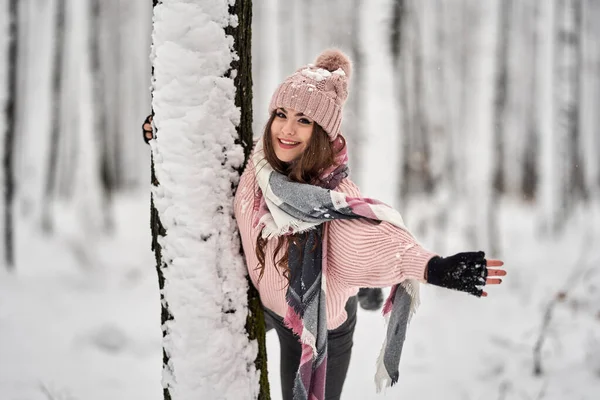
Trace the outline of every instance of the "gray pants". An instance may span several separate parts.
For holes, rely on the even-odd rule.
[[[349,318],[336,329],[328,331],[328,353],[326,377],[325,400],[336,400],[340,399],[350,360],[353,343],[353,336],[356,324],[357,298],[354,296],[349,299],[345,307]],[[267,331],[274,328],[278,335],[280,344],[280,376],[283,400],[293,400],[293,386],[301,355],[301,346],[297,338],[290,329],[286,328],[281,317],[265,308],[265,319]]]

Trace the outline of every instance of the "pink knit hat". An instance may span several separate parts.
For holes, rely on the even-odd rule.
[[[348,96],[348,86],[351,73],[351,62],[345,54],[336,49],[330,49],[320,53],[315,62],[299,69],[285,80],[275,91],[270,102],[269,113],[281,107],[290,108],[303,113],[317,123],[328,133],[330,140],[334,141],[340,132],[342,117],[342,107]]]

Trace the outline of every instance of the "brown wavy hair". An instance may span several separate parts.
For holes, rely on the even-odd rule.
[[[335,164],[336,153],[328,135],[321,126],[313,121],[313,132],[306,149],[299,158],[289,163],[281,161],[276,156],[271,137],[271,125],[276,116],[277,109],[271,115],[265,126],[262,139],[263,140],[264,156],[274,170],[288,177],[291,181],[303,183],[318,184],[320,176],[324,170]],[[290,282],[290,271],[288,265],[288,252],[284,251],[282,256],[277,260],[277,256],[285,245],[289,245],[290,239],[295,246],[303,246],[307,236],[301,233],[287,236],[281,236],[277,238],[277,244],[273,256],[273,262],[275,266],[283,271],[283,276]],[[256,268],[260,271],[258,281],[260,282],[264,274],[267,240],[259,233],[256,240],[255,252],[259,262]]]

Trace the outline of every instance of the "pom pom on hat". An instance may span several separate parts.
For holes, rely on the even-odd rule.
[[[337,49],[329,49],[322,52],[317,58],[315,62],[315,67],[325,69],[331,72],[333,72],[341,68],[344,72],[347,78],[349,79],[351,75],[352,71],[352,65],[350,60],[344,53]]]

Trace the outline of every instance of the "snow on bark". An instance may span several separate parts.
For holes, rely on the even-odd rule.
[[[234,58],[233,39],[225,34],[226,26],[238,23],[229,13],[230,0],[185,1],[169,0],[154,7],[153,51],[154,80],[153,103],[158,138],[151,143],[159,186],[152,188],[155,202],[167,235],[159,238],[164,263],[164,297],[174,318],[162,327],[166,332],[163,345],[169,357],[169,367],[163,373],[163,386],[168,387],[172,399],[255,399],[258,392],[258,374],[254,365],[257,352],[257,345],[248,341],[244,327],[247,315],[245,267],[239,251],[239,243],[233,215],[233,187],[239,178],[236,168],[242,165],[244,157],[242,148],[234,143],[241,114],[234,104],[235,90],[233,78],[224,77]]]

